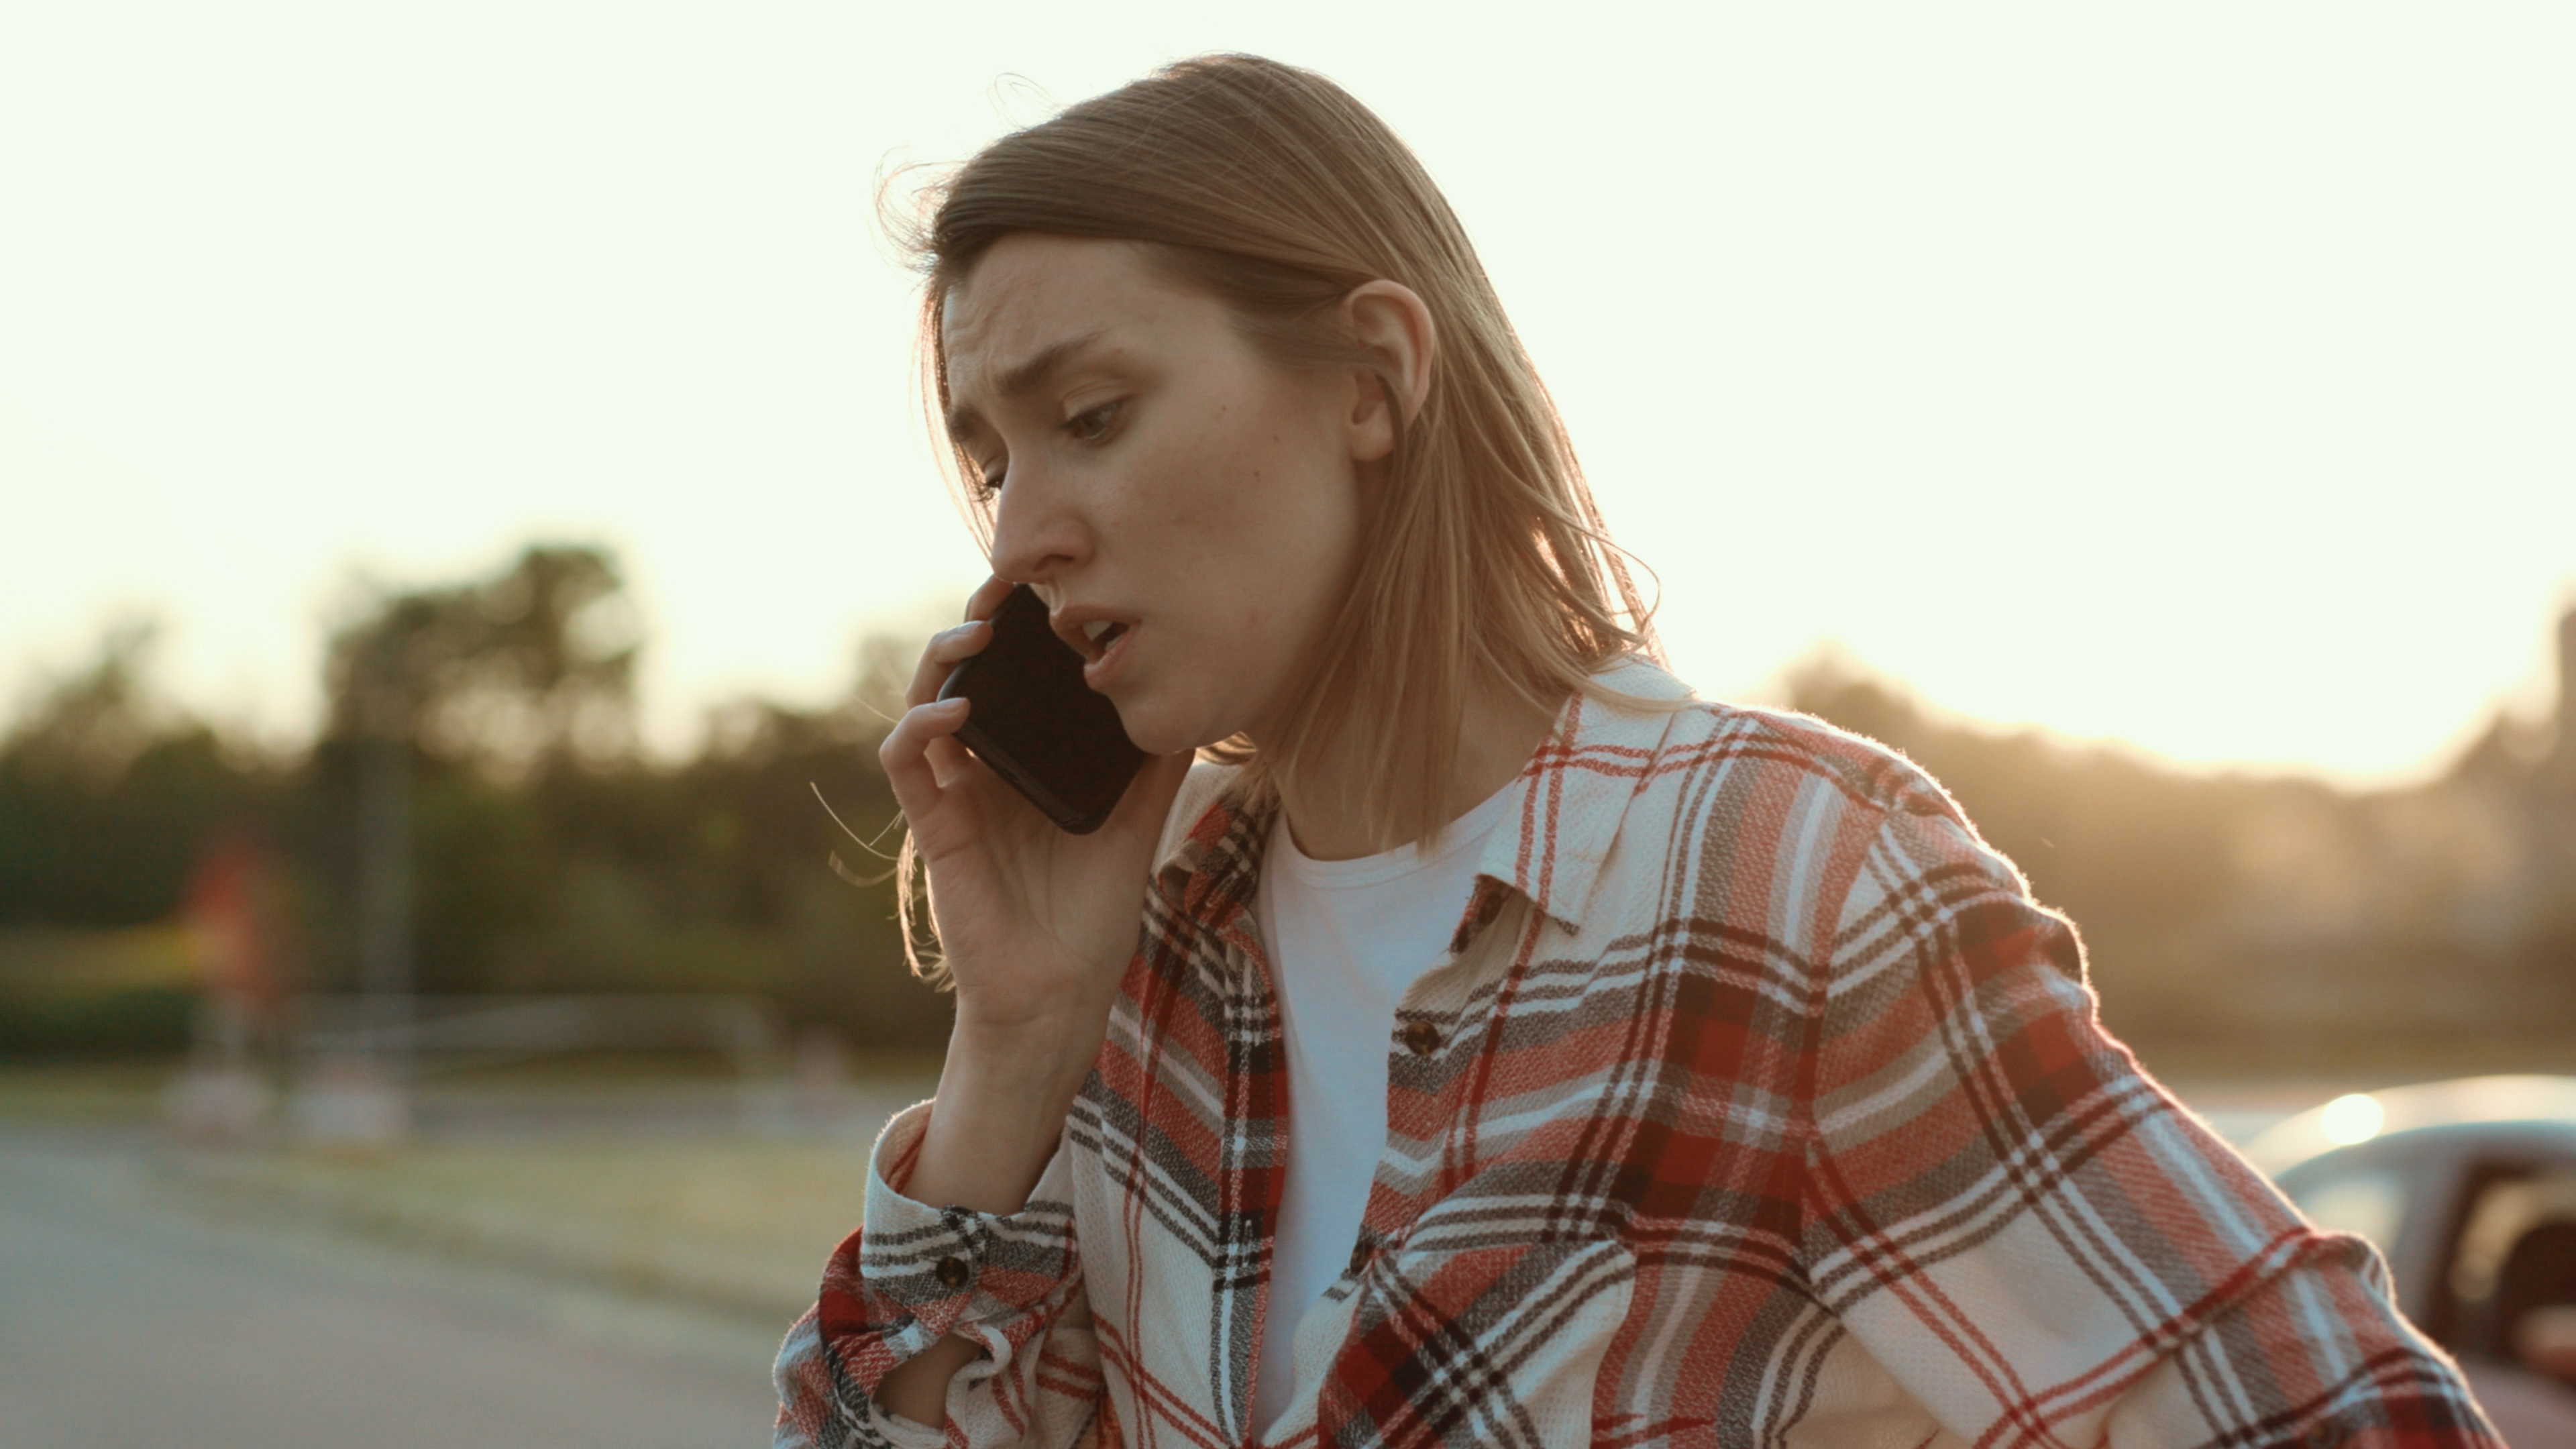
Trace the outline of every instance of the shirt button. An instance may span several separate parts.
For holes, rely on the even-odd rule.
[[[1427,1056],[1439,1049],[1441,1038],[1438,1029],[1430,1022],[1417,1020],[1404,1028],[1401,1034],[1401,1041],[1406,1048],[1417,1056]]]
[[[1363,1273],[1373,1256],[1368,1238],[1364,1233],[1355,1244],[1347,1268],[1348,1275],[1356,1277]]]
[[[2344,1425],[2334,1418],[2325,1418],[2309,1426],[2301,1437],[2301,1445],[2306,1449],[2337,1449],[2346,1441],[2347,1435]]]
[[[970,1271],[966,1262],[958,1256],[950,1255],[939,1260],[934,1269],[934,1276],[940,1284],[952,1291],[959,1290],[965,1287],[970,1277]]]

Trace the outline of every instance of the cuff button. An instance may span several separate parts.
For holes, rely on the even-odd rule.
[[[1415,1056],[1428,1056],[1438,1050],[1441,1040],[1439,1030],[1430,1021],[1418,1020],[1404,1027],[1401,1036],[1402,1044]]]
[[[969,1267],[963,1259],[953,1254],[940,1259],[934,1269],[934,1276],[940,1284],[952,1291],[963,1289],[971,1277]]]

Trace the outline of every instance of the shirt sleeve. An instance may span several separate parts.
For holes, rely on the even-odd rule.
[[[1938,788],[1918,779],[1903,789],[1869,844],[1836,920],[1832,960],[1818,972],[1805,1108],[1809,1166],[1802,1265],[1818,1298],[1895,1378],[1963,1441],[1980,1445],[2304,1446],[2308,1449],[2502,1449],[2451,1364],[2397,1313],[2368,1245],[2311,1227],[2264,1179],[2161,1089],[2100,1026],[2072,926],[2034,903],[2015,869],[1982,843]]]
[[[1065,1449],[1095,1442],[1103,1393],[1096,1342],[1090,1329],[1073,1229],[1068,1153],[1061,1145],[1022,1210],[1005,1216],[923,1204],[902,1195],[933,1105],[925,1102],[898,1115],[879,1138],[872,1159],[862,1227],[837,1248],[827,1266],[817,1305],[789,1331],[773,1371],[780,1402],[774,1444],[815,1448],[925,1449],[937,1445]],[[976,1341],[983,1351],[950,1381],[946,1426],[912,1424],[877,1407],[872,1392],[891,1370],[951,1334]]]

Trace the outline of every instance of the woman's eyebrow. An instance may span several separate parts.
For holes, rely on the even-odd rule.
[[[1053,377],[1105,336],[1105,329],[1096,329],[1049,345],[1031,356],[998,371],[995,392],[1004,399],[1020,398],[1043,390]],[[950,408],[946,419],[951,435],[959,435],[982,425],[982,417],[970,405]]]

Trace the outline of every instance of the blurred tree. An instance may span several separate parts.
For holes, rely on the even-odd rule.
[[[106,630],[94,661],[46,686],[0,742],[0,925],[128,926],[166,919],[178,906],[191,862],[218,829],[257,829],[275,818],[287,786],[285,772],[223,741],[210,727],[169,707],[150,685],[147,666],[158,628],[148,621],[128,621]]]
[[[151,685],[148,666],[156,629],[142,620],[106,630],[93,661],[41,688],[0,742],[0,1056],[176,1051],[187,1042],[195,990],[184,933],[162,925],[178,911],[194,864],[218,839],[259,836],[287,812],[293,792],[287,771],[222,741],[211,728],[172,709]],[[291,970],[301,941],[293,882],[282,880],[264,912],[272,960]]]
[[[170,723],[166,709],[154,698],[145,677],[148,658],[161,630],[156,620],[138,617],[119,621],[104,629],[93,663],[51,683],[6,739],[5,755],[22,774],[96,789],[111,785],[140,754],[162,736]]]
[[[470,765],[506,779],[523,779],[542,766],[560,762],[602,764],[625,759],[634,751],[634,666],[641,637],[616,564],[605,551],[584,545],[531,545],[498,574],[459,585],[393,593],[379,591],[331,638],[325,668],[328,738],[404,740],[435,761]]]
[[[633,770],[636,622],[615,561],[601,549],[574,545],[532,545],[495,574],[455,585],[373,594],[331,638],[324,667],[328,715],[317,761],[340,804],[346,863],[339,872],[344,979],[383,993],[490,990],[498,944],[543,928],[558,907],[563,861],[531,783],[558,772]]]

